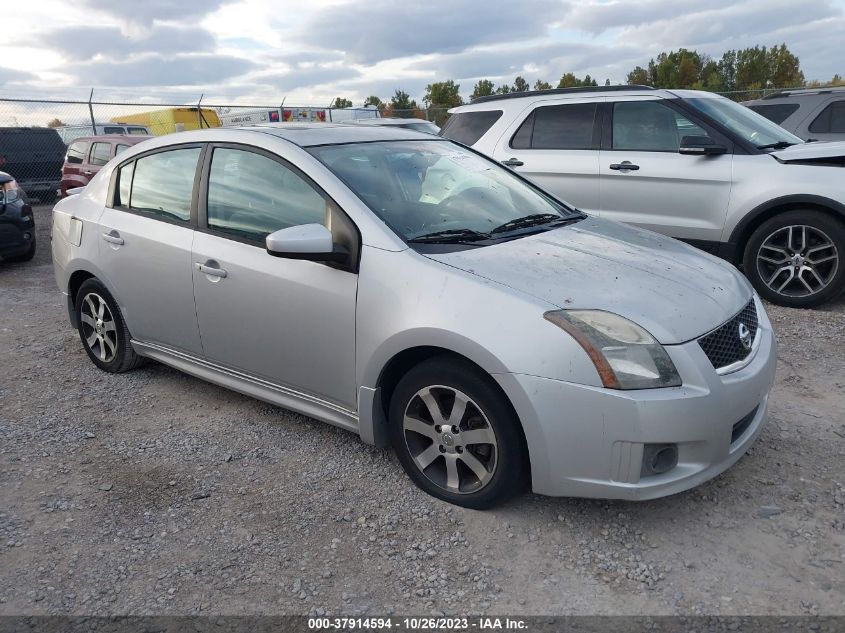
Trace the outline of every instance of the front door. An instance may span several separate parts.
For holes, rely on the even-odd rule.
[[[596,123],[600,98],[591,100],[552,105],[542,105],[522,115],[514,126],[507,130],[499,142],[495,152],[494,158],[511,167],[560,199],[586,212],[597,212],[599,207],[599,181],[598,140],[599,128]]]
[[[211,362],[354,409],[356,405],[355,370],[355,312],[358,274],[321,263],[273,257],[266,252],[264,240],[269,233],[289,226],[340,221],[340,211],[300,172],[271,154],[241,146],[213,147],[208,170],[207,196],[200,206],[200,228],[193,245],[194,283],[197,316],[206,357]]]
[[[601,216],[665,234],[679,239],[715,242],[720,240],[728,206],[732,182],[732,154],[697,156],[679,154],[680,142],[684,136],[709,136],[717,143],[723,143],[713,132],[693,122],[670,106],[656,100],[640,99],[610,103],[612,119],[610,139],[604,139],[599,161],[601,174],[600,187]]]

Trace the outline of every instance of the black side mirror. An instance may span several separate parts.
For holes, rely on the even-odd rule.
[[[701,135],[690,135],[682,137],[679,149],[679,153],[685,155],[717,155],[727,153],[727,147],[717,144],[709,136]]]

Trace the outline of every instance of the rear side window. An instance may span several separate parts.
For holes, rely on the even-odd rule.
[[[799,108],[799,104],[793,103],[778,103],[776,104],[764,104],[747,106],[752,110],[763,116],[776,124],[780,124],[784,121]]]
[[[166,151],[136,159],[129,200],[129,209],[166,219],[186,222],[190,220],[194,184],[201,148],[186,148]]]
[[[257,153],[236,149],[216,148],[213,153],[209,176],[207,204],[208,227],[238,237],[258,242],[274,231],[292,226],[313,223],[326,224],[327,204],[325,198],[297,173],[277,161]]]
[[[140,127],[132,127],[128,128],[128,130],[129,135],[145,135],[149,134],[149,133],[146,128]]]
[[[87,154],[89,145],[87,142],[73,142],[68,148],[66,160],[69,164],[80,164],[84,162],[84,159]]]
[[[111,144],[109,143],[98,142],[93,144],[90,155],[89,162],[92,165],[103,166],[111,159]]]
[[[819,133],[845,133],[845,100],[841,100],[829,104],[809,126],[809,131]]]
[[[125,131],[123,127],[104,127],[104,129],[103,133],[106,134],[116,134],[120,135],[125,133]]]
[[[492,110],[490,111],[477,111],[453,114],[446,122],[440,133],[441,136],[470,146],[476,143],[504,113],[500,110]]]
[[[511,140],[511,147],[515,149],[592,149],[595,119],[597,108],[597,103],[580,103],[538,107],[525,120]]]

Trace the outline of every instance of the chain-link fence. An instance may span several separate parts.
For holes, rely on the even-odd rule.
[[[49,201],[69,186],[77,186],[126,145],[117,139],[95,140],[89,137],[108,135],[160,135],[201,128],[232,127],[279,122],[343,122],[380,117],[391,117],[428,120],[442,126],[448,116],[447,108],[394,109],[389,105],[382,107],[337,108],[314,106],[289,106],[282,101],[277,105],[233,105],[205,103],[200,96],[195,102],[167,103],[142,100],[136,102],[101,100],[94,100],[92,92],[88,100],[68,101],[0,98],[0,170],[12,175],[29,197]],[[744,101],[767,96],[783,89],[766,88],[718,93],[737,101]],[[62,170],[67,158],[69,170],[79,173],[73,184],[62,186]]]

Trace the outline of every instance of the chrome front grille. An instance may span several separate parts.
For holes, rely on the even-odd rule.
[[[710,361],[714,368],[718,370],[744,360],[752,351],[751,343],[756,339],[758,324],[758,316],[753,298],[737,315],[715,330],[698,339],[698,343]]]

